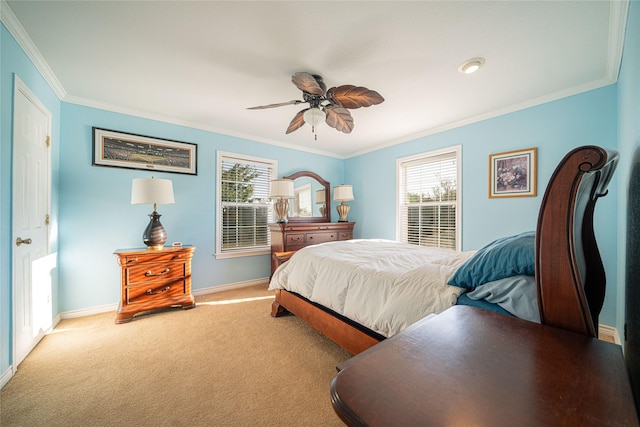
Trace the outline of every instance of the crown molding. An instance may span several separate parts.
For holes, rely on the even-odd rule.
[[[600,79],[591,81],[584,84],[519,103],[464,119],[432,127],[423,131],[416,133],[375,146],[347,154],[343,158],[350,158],[385,148],[412,141],[425,137],[491,119],[506,115],[514,112],[560,100],[576,95],[594,90],[617,83],[606,77]]]
[[[627,20],[628,20],[629,0],[621,1],[610,1],[608,53],[607,64],[607,76],[612,82],[617,82],[619,73],[621,67]]]
[[[346,159],[455,128],[527,108],[612,84],[617,82],[621,65],[630,0],[610,0],[608,47],[607,64],[604,76],[598,80],[522,103],[452,123],[440,125],[433,128],[379,145],[344,155],[302,147],[238,132],[215,128],[199,123],[192,123],[159,116],[139,111],[134,111],[116,106],[104,104],[79,97],[69,96],[18,19],[5,0],[0,0],[0,20],[16,40],[42,75],[59,99],[67,102],[134,116],[172,123],[218,133],[230,136],[331,157]]]
[[[66,96],[66,92],[62,85],[31,38],[22,25],[5,0],[0,0],[0,20],[17,42],[54,92],[60,101]]]
[[[284,148],[315,154],[342,159],[346,158],[336,153],[296,145],[280,141],[264,138],[258,136],[216,127],[203,123],[188,121],[135,109],[127,108],[111,104],[98,102],[91,99],[67,95],[62,101],[67,103],[78,105],[125,115],[187,127],[193,129],[197,129],[237,138],[244,139],[249,141],[263,143]]]

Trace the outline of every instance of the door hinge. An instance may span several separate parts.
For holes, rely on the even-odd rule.
[[[47,226],[50,225],[50,215],[48,214],[46,214],[45,221],[45,223]]]
[[[51,139],[49,135],[47,135],[46,140],[45,142],[47,147],[50,147],[51,145]]]

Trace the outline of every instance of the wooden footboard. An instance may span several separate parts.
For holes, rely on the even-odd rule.
[[[351,353],[357,354],[367,349],[380,342],[384,337],[374,332],[351,323],[346,319],[342,319],[335,314],[320,306],[311,302],[296,294],[283,290],[276,290],[276,298],[272,305],[272,317],[278,317],[288,312],[295,315]]]

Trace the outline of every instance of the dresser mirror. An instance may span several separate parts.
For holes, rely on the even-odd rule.
[[[310,171],[300,171],[282,178],[286,179],[290,179],[294,181],[294,198],[289,201],[290,207],[288,218],[288,222],[330,222],[330,183],[315,173]]]

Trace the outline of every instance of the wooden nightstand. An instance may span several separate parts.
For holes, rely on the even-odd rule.
[[[195,307],[195,301],[191,291],[191,259],[196,248],[191,245],[181,247],[166,247],[160,250],[140,249],[118,249],[114,253],[121,268],[121,299],[115,322],[124,323],[131,321],[135,314],[155,309],[176,306],[180,306],[184,309],[189,309]]]

